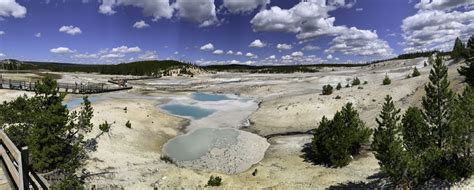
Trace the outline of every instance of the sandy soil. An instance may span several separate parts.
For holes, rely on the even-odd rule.
[[[388,94],[392,96],[396,105],[404,110],[413,105],[420,105],[421,98],[424,94],[423,86],[428,80],[428,76],[431,66],[423,67],[424,59],[416,59],[385,62],[367,67],[345,68],[325,68],[319,73],[269,74],[224,73],[199,75],[192,78],[179,77],[129,82],[135,89],[125,92],[116,92],[100,96],[109,97],[93,103],[95,111],[93,121],[96,126],[105,121],[113,123],[111,132],[100,136],[97,151],[91,153],[91,158],[85,169],[93,173],[106,173],[87,178],[88,187],[94,186],[105,189],[149,189],[156,187],[163,189],[199,189],[204,187],[211,174],[223,177],[223,189],[321,189],[333,186],[343,187],[350,182],[372,182],[379,171],[378,163],[371,152],[365,152],[360,156],[355,158],[348,166],[336,169],[323,167],[304,161],[302,148],[312,140],[310,135],[277,136],[268,139],[270,146],[263,160],[243,173],[232,175],[181,168],[160,159],[162,145],[170,139],[183,133],[183,128],[189,121],[183,118],[172,116],[160,111],[156,106],[164,103],[176,96],[196,91],[234,94],[253,99],[259,103],[259,109],[250,115],[251,126],[244,129],[262,136],[292,132],[303,132],[316,127],[323,115],[330,117],[347,102],[352,102],[359,111],[362,119],[371,127],[375,127],[375,119],[380,111],[384,97]],[[328,96],[320,95],[322,86],[328,84],[335,86],[339,81],[344,86],[354,77],[359,77],[362,82],[367,81],[368,85],[360,85],[363,89],[355,87],[341,89]],[[109,77],[92,74],[73,74],[63,73],[63,80],[71,79],[85,81],[104,81]],[[452,82],[452,88],[459,92],[462,88],[461,79],[456,69],[459,65],[451,65],[449,69],[449,75]],[[24,93],[19,91],[0,90],[0,101],[9,100]],[[420,70],[421,76],[409,79],[405,78],[415,66]],[[387,86],[380,85],[386,73],[392,80],[392,84]],[[470,178],[465,184],[457,188],[472,188],[474,183]],[[129,119],[132,124],[132,129],[125,128],[125,124]],[[94,137],[100,132],[96,128],[89,137]],[[68,100],[78,96],[67,96]],[[257,169],[256,176],[251,174]]]

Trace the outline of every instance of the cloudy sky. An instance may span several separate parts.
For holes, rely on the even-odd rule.
[[[0,59],[11,58],[26,60],[72,62],[76,63],[105,64],[154,59],[175,59],[201,64],[301,64],[363,62],[375,59],[388,58],[401,53],[435,49],[444,50],[451,49],[452,41],[459,36],[464,40],[474,33],[474,0],[302,0],[108,0],[0,0]]]

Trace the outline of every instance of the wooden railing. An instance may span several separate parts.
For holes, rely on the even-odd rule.
[[[34,172],[30,170],[29,164],[28,151],[28,147],[22,147],[20,151],[10,139],[4,132],[3,130],[0,130],[0,155],[3,162],[6,167],[6,171],[4,171],[11,179],[12,184],[19,190],[34,189],[48,189],[49,185],[45,179],[38,175]]]
[[[132,89],[132,87],[123,86],[119,87],[110,87],[102,83],[100,84],[78,84],[62,83],[58,83],[57,90],[63,92],[75,94],[88,94],[101,93]],[[34,91],[35,87],[35,82],[6,79],[0,78],[0,89],[4,88],[16,90]]]

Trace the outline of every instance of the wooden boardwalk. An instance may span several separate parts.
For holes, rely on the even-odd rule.
[[[83,84],[77,83],[73,84],[67,83],[58,83],[58,91],[63,92],[74,94],[90,94],[103,93],[124,90],[128,90],[133,88],[130,86],[120,85],[117,87],[110,87],[104,84]],[[0,89],[25,90],[23,91],[34,91],[35,87],[35,82],[17,80],[3,79],[0,78]]]

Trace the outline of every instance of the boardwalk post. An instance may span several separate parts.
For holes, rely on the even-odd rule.
[[[19,184],[19,189],[29,189],[29,174],[28,169],[29,165],[28,160],[28,147],[26,146],[21,148],[21,161],[19,164],[20,172],[19,170],[21,180],[21,184]]]

